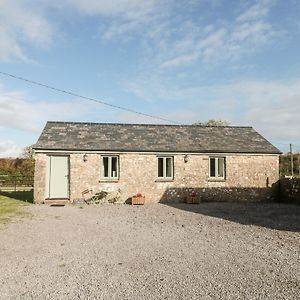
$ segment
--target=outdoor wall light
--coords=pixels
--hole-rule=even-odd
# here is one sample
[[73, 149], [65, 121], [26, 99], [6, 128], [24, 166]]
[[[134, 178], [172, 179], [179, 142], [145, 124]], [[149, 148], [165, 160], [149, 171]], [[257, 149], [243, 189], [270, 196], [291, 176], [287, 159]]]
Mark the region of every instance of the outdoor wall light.
[[185, 155], [184, 157], [184, 161], [186, 164], [189, 160], [189, 159], [188, 155]]
[[86, 162], [87, 160], [87, 154], [84, 154], [83, 157], [83, 161]]

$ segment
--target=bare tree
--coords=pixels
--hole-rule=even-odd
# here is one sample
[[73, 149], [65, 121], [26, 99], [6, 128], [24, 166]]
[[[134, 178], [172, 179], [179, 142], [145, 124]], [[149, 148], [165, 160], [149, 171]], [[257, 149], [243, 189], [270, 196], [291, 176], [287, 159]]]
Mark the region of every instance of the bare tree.
[[34, 157], [33, 145], [29, 145], [29, 146], [24, 147], [21, 154], [21, 157], [27, 159], [33, 159]]

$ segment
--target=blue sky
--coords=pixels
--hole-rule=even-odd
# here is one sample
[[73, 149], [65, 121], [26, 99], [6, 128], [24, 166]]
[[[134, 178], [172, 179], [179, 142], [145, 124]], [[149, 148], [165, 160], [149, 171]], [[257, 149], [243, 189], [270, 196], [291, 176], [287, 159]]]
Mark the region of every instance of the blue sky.
[[[225, 119], [236, 125], [251, 125], [283, 151], [287, 152], [289, 142], [293, 143], [296, 151], [300, 150], [300, 0], [259, 0], [255, 1], [241, 0], [112, 0], [37, 0], [33, 1], [0, 0], [0, 71], [27, 78], [135, 110], [188, 124], [209, 119]], [[85, 101], [0, 75], [0, 157], [16, 156], [24, 146], [34, 144], [47, 120], [106, 122], [161, 123], [157, 120], [114, 109], [98, 104]]]

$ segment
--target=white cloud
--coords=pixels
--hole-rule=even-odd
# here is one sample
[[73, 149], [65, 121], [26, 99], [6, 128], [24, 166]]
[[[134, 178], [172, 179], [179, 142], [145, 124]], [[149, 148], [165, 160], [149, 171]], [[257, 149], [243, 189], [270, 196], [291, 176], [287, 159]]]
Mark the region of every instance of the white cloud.
[[272, 3], [269, 1], [259, 0], [252, 6], [239, 14], [237, 18], [232, 20], [228, 19], [221, 22], [217, 20], [213, 23], [203, 26], [194, 22], [188, 24], [182, 36], [177, 39], [168, 41], [169, 45], [166, 51], [158, 51], [161, 62], [160, 66], [164, 69], [177, 67], [188, 66], [198, 61], [204, 63], [208, 63], [211, 65], [222, 63], [226, 63], [238, 60], [246, 55], [257, 52], [273, 42], [275, 38], [281, 36], [282, 32], [275, 30], [273, 26], [267, 19]]
[[81, 14], [96, 15], [103, 15], [107, 16], [118, 15], [124, 15], [128, 18], [136, 19], [144, 16], [151, 12], [158, 3], [158, 0], [112, 0], [108, 1], [90, 0], [70, 0], [60, 1], [54, 0], [48, 5], [55, 5], [59, 7], [64, 6], [68, 6], [71, 8], [78, 10]]
[[87, 112], [91, 107], [87, 104], [82, 102], [66, 101], [57, 102], [43, 101], [36, 102], [25, 100], [29, 96], [23, 92], [7, 92], [0, 88], [0, 126], [10, 129], [14, 129], [31, 132], [39, 133], [47, 120], [64, 120], [73, 117], [79, 116]]
[[47, 0], [43, 0], [46, 6], [53, 7], [59, 10], [63, 10], [65, 9], [78, 12], [81, 16], [98, 17], [102, 18], [101, 21], [107, 21], [107, 26], [101, 26], [104, 27], [102, 38], [103, 37], [107, 39], [118, 37], [125, 33], [134, 31], [142, 25], [157, 17], [161, 8], [164, 4], [165, 0], [161, 1], [157, 0], [112, 0], [108, 1], [90, 0], [67, 0], [63, 1], [57, 0], [53, 0], [50, 2]]
[[17, 145], [15, 141], [11, 140], [1, 140], [0, 143], [0, 157], [17, 157], [21, 154], [22, 148]]
[[[251, 6], [247, 7], [237, 16], [232, 19], [216, 20], [212, 23], [205, 20], [206, 14], [210, 15], [221, 8], [219, 0], [212, 1], [204, 0], [197, 1], [191, 0], [178, 3], [174, 0], [112, 0], [108, 1], [92, 0], [38, 0], [34, 3], [29, 1], [7, 0], [0, 0], [0, 60], [5, 60], [15, 58], [25, 61], [30, 61], [26, 50], [27, 46], [42, 47], [48, 47], [53, 41], [53, 37], [59, 33], [62, 20], [58, 18], [54, 20], [53, 17], [58, 16], [65, 11], [72, 14], [77, 13], [80, 18], [89, 17], [99, 21], [92, 36], [100, 29], [102, 39], [109, 40], [115, 38], [125, 40], [129, 39], [132, 33], [140, 36], [136, 41], [144, 45], [146, 60], [159, 65], [164, 69], [190, 65], [197, 61], [217, 63], [223, 61], [238, 59], [243, 55], [260, 50], [265, 45], [270, 43], [274, 38], [276, 32], [271, 23], [266, 20], [274, 1], [258, 0]], [[201, 18], [194, 18], [188, 14], [197, 8], [201, 10]]]
[[289, 141], [294, 139], [300, 141], [300, 125], [299, 121], [300, 111], [300, 79], [289, 82], [285, 81], [251, 82], [242, 86], [237, 86], [238, 90], [248, 93], [247, 107], [246, 112], [241, 116], [248, 122], [252, 121], [258, 128], [262, 128], [266, 134], [274, 139], [277, 139]]
[[32, 2], [28, 1], [10, 0], [0, 0], [0, 61], [7, 61], [15, 59], [27, 62], [32, 61], [28, 57], [26, 49], [28, 46], [39, 47], [47, 47], [52, 44], [54, 36], [58, 36], [61, 19], [52, 20], [51, 17], [58, 15], [62, 12], [78, 13], [80, 17], [99, 17], [99, 23], [104, 29], [102, 33], [102, 37], [108, 39], [115, 37], [119, 37], [125, 33], [140, 30], [142, 25], [147, 24], [151, 20], [157, 18], [160, 13], [162, 7], [166, 1], [152, 0], [112, 0], [108, 1], [90, 0], [67, 0], [63, 1], [57, 0], [39, 0]]
[[[37, 101], [27, 100], [31, 97], [27, 92], [21, 91], [9, 91], [0, 86], [0, 157], [17, 156], [24, 147], [34, 143], [37, 139], [47, 121], [76, 121], [91, 122], [120, 121], [126, 113], [120, 113], [120, 111], [113, 110], [109, 107], [93, 102], [85, 101], [77, 98], [66, 100], [41, 100]], [[132, 113], [131, 118], [132, 121]]]
[[[193, 86], [186, 88], [182, 88], [176, 87], [169, 83], [156, 81], [141, 82], [129, 87], [132, 93], [136, 93], [138, 97], [144, 97], [149, 101], [154, 98], [158, 101], [170, 101], [169, 109], [160, 110], [160, 113], [168, 118], [177, 120], [184, 123], [191, 123], [197, 121], [204, 121], [212, 118], [229, 120], [234, 125], [248, 125], [253, 126], [268, 138], [274, 141], [279, 140], [289, 143], [291, 141], [297, 141], [300, 145], [300, 124], [299, 120], [300, 112], [300, 79], [296, 79], [292, 81], [284, 80], [261, 80], [237, 81], [229, 84], [217, 85]], [[154, 92], [156, 97], [152, 96]]]
[[189, 53], [173, 58], [162, 63], [161, 66], [163, 68], [170, 68], [184, 66], [189, 65], [195, 61], [199, 56], [199, 54], [195, 53]]
[[106, 40], [117, 39], [127, 40], [133, 34], [137, 34], [144, 40], [152, 35], [155, 35], [155, 30], [160, 30], [167, 15], [168, 11], [168, 1], [150, 0], [114, 0], [109, 2], [111, 4], [102, 8], [102, 4], [95, 10], [95, 14], [108, 17], [107, 22], [105, 26], [100, 27], [101, 37]]
[[248, 8], [241, 14], [237, 17], [237, 21], [240, 22], [246, 22], [255, 20], [263, 18], [267, 16], [269, 12], [270, 8], [270, 6], [275, 2], [274, 0], [272, 4], [272, 1], [268, 0], [259, 0], [254, 4], [252, 5]]
[[44, 15], [42, 9], [38, 9], [39, 5], [38, 4], [34, 5], [23, 2], [25, 1], [11, 0], [0, 0], [0, 7], [0, 60], [18, 59], [27, 62], [31, 60], [27, 57], [25, 51], [24, 52], [25, 45], [29, 45], [43, 47], [50, 44], [52, 40], [53, 31], [53, 27]]
[[0, 61], [3, 60], [7, 60], [10, 58], [14, 57], [24, 61], [28, 60], [24, 53], [22, 49], [16, 40], [15, 37], [10, 34], [8, 30], [5, 30], [0, 24], [0, 45], [1, 43], [0, 52]]

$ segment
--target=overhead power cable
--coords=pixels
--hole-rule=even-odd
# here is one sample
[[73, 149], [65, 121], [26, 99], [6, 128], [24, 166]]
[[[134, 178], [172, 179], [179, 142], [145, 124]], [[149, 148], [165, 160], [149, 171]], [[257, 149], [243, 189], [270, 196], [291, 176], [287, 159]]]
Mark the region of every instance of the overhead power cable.
[[0, 74], [9, 77], [16, 79], [35, 85], [49, 89], [76, 97], [89, 101], [104, 105], [117, 109], [144, 116], [159, 120], [164, 121], [175, 124], [183, 125], [181, 122], [175, 121], [165, 118], [145, 113], [133, 110], [133, 109], [128, 108], [112, 104], [109, 103], [102, 100], [97, 99], [81, 95], [74, 92], [65, 90], [58, 88], [42, 83], [25, 78], [11, 74], [4, 72], [0, 71]]

